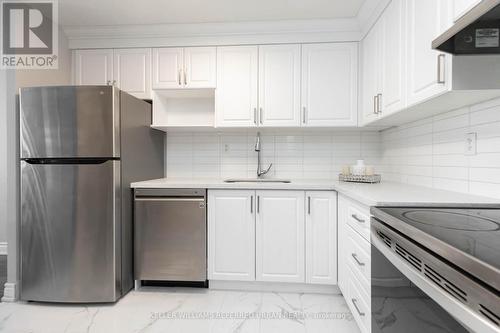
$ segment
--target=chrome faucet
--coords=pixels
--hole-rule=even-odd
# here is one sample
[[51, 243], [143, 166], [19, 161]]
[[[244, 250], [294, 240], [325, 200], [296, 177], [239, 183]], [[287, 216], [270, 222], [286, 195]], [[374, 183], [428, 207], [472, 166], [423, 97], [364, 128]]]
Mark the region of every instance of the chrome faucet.
[[260, 136], [260, 132], [257, 132], [257, 134], [255, 146], [255, 151], [256, 151], [258, 155], [257, 168], [257, 177], [261, 177], [263, 175], [267, 174], [271, 168], [272, 166], [272, 162], [264, 171], [261, 167], [261, 149]]

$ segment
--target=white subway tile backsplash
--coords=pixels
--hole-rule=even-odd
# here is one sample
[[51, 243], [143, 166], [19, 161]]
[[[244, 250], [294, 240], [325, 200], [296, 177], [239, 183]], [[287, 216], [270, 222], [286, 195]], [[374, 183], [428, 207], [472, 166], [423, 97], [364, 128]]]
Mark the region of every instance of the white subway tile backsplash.
[[[379, 169], [381, 152], [380, 133], [354, 130], [340, 132], [328, 131], [299, 131], [295, 130], [274, 132], [262, 130], [261, 136], [262, 152], [262, 162], [264, 166], [273, 163], [269, 176], [284, 178], [305, 179], [336, 179], [343, 165], [350, 165], [355, 163], [357, 159], [365, 159], [367, 164], [375, 166], [377, 172]], [[172, 178], [206, 178], [255, 177], [257, 158], [257, 154], [254, 149], [256, 131], [252, 130], [241, 132], [217, 133], [167, 133], [166, 153], [167, 165], [166, 176]]]
[[[383, 179], [406, 183], [500, 198], [500, 98], [469, 107], [447, 112], [428, 118], [389, 129], [381, 133], [381, 167]], [[477, 132], [477, 155], [465, 156], [465, 135], [471, 132]]]

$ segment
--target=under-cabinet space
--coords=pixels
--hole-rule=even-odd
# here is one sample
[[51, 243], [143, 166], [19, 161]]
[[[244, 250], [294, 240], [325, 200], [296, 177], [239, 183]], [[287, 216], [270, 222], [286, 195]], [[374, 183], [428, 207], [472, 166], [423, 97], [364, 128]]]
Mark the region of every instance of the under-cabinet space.
[[166, 130], [170, 128], [195, 127], [204, 127], [213, 128], [214, 124], [214, 90], [206, 89], [194, 89], [190, 90], [159, 90], [153, 91], [153, 120], [152, 127], [161, 130]]

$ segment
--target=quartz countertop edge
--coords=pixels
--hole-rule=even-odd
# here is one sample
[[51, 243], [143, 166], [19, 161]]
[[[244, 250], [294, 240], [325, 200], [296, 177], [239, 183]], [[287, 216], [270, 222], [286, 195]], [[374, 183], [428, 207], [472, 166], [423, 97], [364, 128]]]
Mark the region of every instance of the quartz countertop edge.
[[489, 207], [500, 208], [500, 199], [425, 187], [385, 181], [375, 184], [350, 183], [333, 180], [323, 180], [319, 179], [309, 180], [293, 180], [289, 183], [274, 183], [270, 182], [258, 183], [243, 182], [239, 183], [227, 183], [219, 179], [179, 179], [161, 178], [131, 183], [131, 188], [145, 188], [176, 189], [181, 188], [226, 189], [277, 190], [333, 190], [343, 195], [368, 206], [411, 206], [416, 207], [420, 206], [433, 207], [445, 206], [450, 207], [456, 206], [481, 207]]

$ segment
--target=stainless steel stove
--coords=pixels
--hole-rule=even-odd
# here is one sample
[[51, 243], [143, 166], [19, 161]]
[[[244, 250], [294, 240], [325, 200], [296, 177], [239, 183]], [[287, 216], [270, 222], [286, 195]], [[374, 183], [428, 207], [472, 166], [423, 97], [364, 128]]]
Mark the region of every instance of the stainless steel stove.
[[372, 306], [372, 332], [470, 332], [500, 332], [500, 208], [444, 208], [378, 207], [372, 208], [371, 231], [372, 255], [372, 276], [371, 280]]

